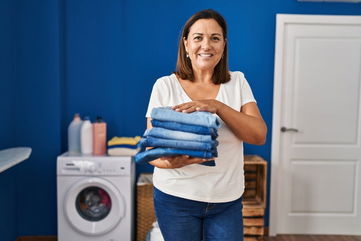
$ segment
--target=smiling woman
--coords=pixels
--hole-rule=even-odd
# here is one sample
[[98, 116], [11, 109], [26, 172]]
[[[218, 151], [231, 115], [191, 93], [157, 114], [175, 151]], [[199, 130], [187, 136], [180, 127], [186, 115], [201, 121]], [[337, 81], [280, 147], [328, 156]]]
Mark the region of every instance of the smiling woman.
[[188, 37], [183, 39], [185, 47], [187, 54], [187, 58], [189, 58], [192, 64], [193, 71], [201, 73], [202, 71], [206, 71], [210, 69], [214, 69], [223, 55], [224, 48], [225, 44], [225, 40], [222, 33], [222, 29], [216, 21], [212, 19], [202, 19], [194, 23], [190, 29]]
[[[193, 15], [186, 23], [183, 28], [182, 39], [179, 43], [178, 58], [176, 69], [176, 74], [182, 79], [194, 81], [195, 76], [193, 71], [210, 70], [213, 72], [212, 80], [214, 84], [227, 83], [230, 79], [230, 75], [228, 71], [228, 58], [227, 35], [227, 24], [222, 16], [211, 11], [202, 11], [197, 14]], [[203, 61], [197, 62], [197, 56], [206, 58]]]
[[215, 160], [216, 166], [194, 165], [208, 160], [184, 155], [163, 156], [148, 163], [155, 166], [153, 178], [154, 188], [154, 204], [158, 223], [165, 241], [185, 241], [216, 240], [243, 241], [242, 206], [241, 197], [244, 191], [243, 154], [243, 142], [254, 144], [264, 144], [267, 129], [259, 111], [250, 87], [242, 72], [237, 71], [233, 72], [228, 70], [227, 38], [227, 27], [224, 18], [214, 10], [203, 10], [193, 15], [185, 24], [179, 44], [177, 65], [175, 73], [158, 79], [154, 85], [149, 103], [147, 114], [147, 127], [152, 129], [151, 114], [153, 108], [171, 106], [174, 111], [189, 113], [197, 111], [204, 111], [212, 113], [222, 124], [218, 131], [218, 156]]

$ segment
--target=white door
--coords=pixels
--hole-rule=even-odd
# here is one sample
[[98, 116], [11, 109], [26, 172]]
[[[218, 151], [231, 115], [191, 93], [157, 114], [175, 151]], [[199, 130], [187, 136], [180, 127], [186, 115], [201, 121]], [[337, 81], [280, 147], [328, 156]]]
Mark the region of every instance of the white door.
[[274, 99], [272, 153], [271, 211], [270, 234], [290, 233], [309, 234], [340, 234], [361, 235], [361, 169], [360, 165], [361, 155], [360, 87], [361, 77], [361, 16], [277, 15]]

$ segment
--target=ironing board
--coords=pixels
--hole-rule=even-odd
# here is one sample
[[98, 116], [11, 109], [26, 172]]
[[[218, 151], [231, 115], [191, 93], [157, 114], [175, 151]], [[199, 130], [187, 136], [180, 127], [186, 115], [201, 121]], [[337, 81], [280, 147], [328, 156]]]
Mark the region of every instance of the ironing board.
[[0, 173], [21, 162], [29, 158], [29, 157], [31, 153], [32, 149], [27, 147], [18, 147], [14, 148], [11, 148], [0, 151]]

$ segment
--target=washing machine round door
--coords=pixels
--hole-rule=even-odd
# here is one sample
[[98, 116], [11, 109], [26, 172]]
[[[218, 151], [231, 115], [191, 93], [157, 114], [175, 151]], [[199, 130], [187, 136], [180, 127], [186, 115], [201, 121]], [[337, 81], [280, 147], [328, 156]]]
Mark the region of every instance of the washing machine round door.
[[115, 186], [110, 182], [101, 178], [85, 178], [73, 184], [73, 185], [68, 191], [64, 200], [64, 211], [68, 221], [76, 230], [88, 235], [101, 235], [110, 231], [115, 228], [120, 221], [124, 217], [125, 211], [125, 205], [124, 198]]

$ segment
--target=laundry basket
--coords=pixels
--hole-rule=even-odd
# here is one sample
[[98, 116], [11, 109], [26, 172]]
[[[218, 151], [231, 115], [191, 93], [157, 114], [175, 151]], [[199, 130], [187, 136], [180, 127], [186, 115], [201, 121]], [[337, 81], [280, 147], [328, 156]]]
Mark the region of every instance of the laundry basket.
[[137, 208], [136, 206], [137, 212], [137, 226], [136, 231], [137, 229], [136, 241], [145, 241], [147, 233], [151, 230], [153, 222], [155, 221], [155, 213], [153, 203], [153, 194], [152, 173], [142, 173], [139, 177], [137, 184]]

